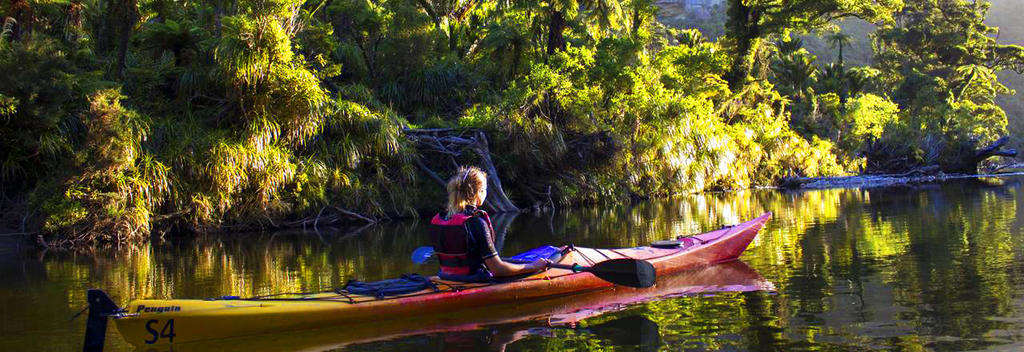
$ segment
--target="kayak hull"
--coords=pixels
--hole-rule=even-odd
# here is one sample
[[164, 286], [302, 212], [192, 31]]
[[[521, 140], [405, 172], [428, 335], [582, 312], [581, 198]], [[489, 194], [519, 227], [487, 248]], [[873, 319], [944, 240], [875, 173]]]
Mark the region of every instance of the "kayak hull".
[[[150, 346], [146, 351], [226, 351], [233, 350], [253, 352], [272, 351], [318, 351], [341, 350], [348, 345], [395, 339], [410, 336], [439, 333], [452, 334], [484, 330], [498, 335], [507, 330], [532, 331], [539, 327], [573, 327], [582, 320], [625, 309], [633, 304], [672, 297], [705, 293], [726, 292], [774, 291], [774, 286], [746, 264], [738, 260], [716, 265], [691, 269], [658, 277], [656, 286], [649, 289], [634, 289], [620, 286], [608, 287], [587, 292], [539, 300], [521, 301], [479, 309], [464, 310], [454, 314], [417, 315], [414, 320], [399, 318], [367, 324], [343, 324], [314, 329], [282, 332], [204, 341], [182, 345]], [[439, 346], [436, 350], [450, 350]]]
[[[391, 319], [442, 314], [500, 305], [523, 303], [609, 289], [613, 285], [589, 273], [550, 269], [518, 281], [496, 284], [460, 283], [431, 278], [443, 292], [426, 290], [386, 299], [330, 292], [283, 299], [242, 300], [238, 299], [204, 300], [177, 299], [163, 300], [137, 300], [130, 303], [124, 312], [113, 317], [117, 330], [127, 342], [139, 346], [177, 344], [216, 339], [353, 324], [364, 324]], [[730, 227], [678, 240], [681, 246], [675, 248], [640, 247], [615, 249], [571, 248], [559, 263], [589, 265], [609, 259], [628, 258], [647, 260], [654, 266], [659, 277], [682, 271], [735, 260], [740, 256], [771, 216], [768, 212], [756, 219]], [[656, 292], [659, 288], [637, 289], [614, 287], [641, 295], [644, 291]]]

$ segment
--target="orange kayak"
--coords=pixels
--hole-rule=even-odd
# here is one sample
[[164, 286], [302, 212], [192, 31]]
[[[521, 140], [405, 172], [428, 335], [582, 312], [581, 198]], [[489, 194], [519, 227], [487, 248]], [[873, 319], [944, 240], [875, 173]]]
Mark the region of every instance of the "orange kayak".
[[658, 277], [656, 285], [649, 289], [637, 289], [615, 286], [578, 294], [490, 306], [485, 309], [470, 309], [451, 314], [422, 315], [412, 319], [395, 319], [365, 324], [345, 324], [315, 329], [283, 332], [204, 341], [181, 345], [148, 346], [147, 351], [191, 351], [224, 351], [237, 350], [250, 352], [277, 351], [316, 351], [339, 350], [349, 345], [366, 343], [439, 333], [451, 334], [470, 333], [483, 329], [499, 334], [504, 330], [523, 330], [532, 331], [536, 328], [571, 328], [583, 320], [622, 310], [639, 303], [687, 295], [724, 292], [775, 291], [775, 286], [742, 261], [738, 260], [715, 265], [694, 268]]
[[653, 265], [659, 278], [654, 288], [637, 289], [614, 286], [590, 273], [553, 268], [513, 282], [497, 283], [461, 283], [430, 277], [433, 288], [387, 297], [352, 294], [343, 290], [302, 295], [247, 299], [199, 299], [135, 300], [122, 310], [99, 290], [89, 291], [90, 314], [86, 335], [86, 347], [101, 345], [108, 318], [113, 320], [117, 330], [126, 341], [137, 346], [170, 346], [195, 342], [291, 331], [344, 326], [382, 326], [381, 322], [428, 320], [438, 317], [443, 321], [453, 320], [454, 316], [470, 316], [481, 307], [516, 307], [611, 290], [629, 297], [645, 297], [664, 293], [672, 289], [670, 282], [666, 288], [665, 278], [671, 278], [673, 273], [688, 272], [716, 264], [737, 260], [772, 215], [766, 213], [757, 218], [743, 223], [698, 235], [659, 242], [658, 248], [646, 246], [629, 248], [601, 249], [565, 246], [559, 263], [589, 265], [612, 259], [625, 258], [645, 260]]

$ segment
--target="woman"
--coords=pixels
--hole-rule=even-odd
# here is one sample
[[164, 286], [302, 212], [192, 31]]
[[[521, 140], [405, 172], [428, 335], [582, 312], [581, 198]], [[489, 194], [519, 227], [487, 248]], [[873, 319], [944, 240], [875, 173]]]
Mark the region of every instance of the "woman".
[[485, 201], [487, 175], [477, 167], [460, 167], [447, 184], [448, 198], [447, 211], [438, 214], [432, 219], [430, 229], [431, 241], [441, 266], [439, 276], [443, 279], [467, 282], [486, 282], [501, 278], [533, 273], [546, 268], [548, 261], [542, 259], [526, 264], [516, 264], [503, 261], [494, 246], [494, 231], [487, 213], [478, 208]]

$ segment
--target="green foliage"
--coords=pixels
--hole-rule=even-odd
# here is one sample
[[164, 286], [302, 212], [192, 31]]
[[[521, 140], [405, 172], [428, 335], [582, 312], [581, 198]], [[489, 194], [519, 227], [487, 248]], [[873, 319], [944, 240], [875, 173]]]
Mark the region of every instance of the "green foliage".
[[780, 87], [780, 93], [790, 96], [798, 100], [807, 98], [814, 93], [812, 86], [817, 82], [818, 68], [815, 63], [816, 57], [801, 47], [792, 51], [786, 41], [779, 44], [780, 51], [780, 55], [772, 62], [770, 67], [773, 74], [773, 79]]
[[[594, 49], [570, 47], [552, 57], [549, 64], [536, 64], [527, 76], [514, 82], [498, 104], [477, 106], [461, 119], [462, 125], [497, 130], [494, 145], [507, 171], [501, 175], [514, 194], [538, 194], [549, 185], [559, 185], [560, 200], [565, 203], [581, 201], [595, 202], [626, 197], [654, 197], [708, 189], [732, 189], [767, 183], [786, 174], [817, 175], [842, 173], [827, 141], [806, 141], [788, 127], [788, 114], [778, 108], [784, 99], [773, 91], [753, 88], [733, 100], [722, 75], [728, 68], [728, 57], [716, 44], [704, 42], [691, 33], [687, 45], [671, 46], [647, 52], [631, 38], [603, 39]], [[500, 116], [502, 110], [511, 116]]]
[[168, 19], [162, 23], [155, 23], [146, 27], [139, 35], [143, 47], [154, 50], [154, 55], [159, 56], [165, 51], [170, 52], [177, 66], [186, 65], [195, 59], [200, 50], [202, 35], [201, 29], [189, 21], [178, 22], [172, 19]]
[[728, 94], [728, 88], [721, 76], [728, 69], [729, 57], [720, 50], [717, 44], [706, 41], [700, 33], [690, 29], [680, 34], [679, 39], [681, 44], [664, 48], [657, 55], [655, 65], [664, 68], [662, 83], [669, 88], [712, 97], [720, 96]]
[[[507, 194], [519, 205], [548, 201], [548, 189], [559, 203], [601, 202], [768, 184], [788, 175], [840, 175], [860, 166], [891, 168], [883, 159], [894, 152], [906, 153], [913, 164], [941, 161], [942, 150], [964, 154], [972, 144], [998, 138], [1007, 123], [994, 98], [1011, 92], [994, 77], [999, 70], [1020, 68], [1020, 47], [995, 45], [982, 22], [984, 6], [946, 0], [910, 4], [901, 13], [902, 1], [728, 1], [727, 39], [713, 42], [700, 31], [668, 29], [654, 19], [656, 7], [648, 0], [615, 1], [493, 2], [434, 0], [341, 1], [245, 0], [230, 5], [222, 2], [125, 2], [36, 5], [47, 20], [26, 37], [15, 25], [0, 38], [0, 93], [0, 181], [4, 192], [41, 210], [37, 226], [70, 242], [131, 242], [154, 230], [203, 231], [235, 226], [279, 226], [338, 207], [382, 218], [434, 207], [440, 191], [417, 171], [419, 163], [451, 165], [452, 160], [420, 153], [403, 134], [404, 127], [474, 128], [485, 132]], [[791, 34], [832, 29], [832, 20], [849, 16], [886, 22], [877, 36], [878, 66], [847, 68], [843, 58], [824, 65]], [[839, 51], [850, 45], [847, 37], [838, 32], [830, 38]], [[939, 8], [947, 10], [952, 26], [939, 20]], [[456, 163], [477, 163], [473, 156], [462, 155]]]
[[867, 93], [852, 100], [848, 103], [847, 112], [839, 123], [840, 126], [848, 126], [846, 130], [854, 141], [860, 141], [876, 139], [881, 136], [886, 126], [897, 121], [899, 110], [895, 104], [881, 97]]
[[735, 53], [733, 66], [728, 76], [731, 86], [735, 89], [745, 84], [752, 73], [756, 53], [762, 41], [777, 35], [787, 35], [792, 32], [804, 33], [834, 27], [833, 21], [847, 17], [856, 17], [872, 22], [888, 21], [892, 19], [893, 13], [903, 7], [903, 0], [800, 0], [780, 2], [776, 0], [728, 0], [726, 31]]
[[994, 72], [1006, 69], [1024, 71], [1024, 46], [998, 44], [991, 35], [996, 32], [996, 28], [985, 25], [984, 21], [989, 2], [966, 2], [954, 0], [931, 0], [910, 3], [896, 15], [897, 21], [880, 28], [874, 36], [877, 65], [887, 79], [883, 91], [890, 94], [903, 112], [905, 123], [914, 137], [905, 142], [931, 156], [923, 161], [957, 165], [964, 154], [1005, 134], [1007, 123], [1005, 113], [995, 103], [996, 96], [1012, 92], [999, 82]]
[[51, 42], [40, 41], [29, 45], [16, 44], [0, 50], [0, 70], [6, 73], [0, 76], [0, 147], [0, 191], [14, 193], [57, 169], [61, 169], [69, 159], [68, 154], [72, 152], [75, 140], [81, 137], [82, 126], [74, 117], [84, 103], [80, 91], [80, 86], [89, 84], [80, 81], [87, 76], [75, 67], [74, 59]]
[[82, 114], [82, 122], [86, 131], [81, 148], [75, 151], [76, 166], [80, 171], [63, 183], [64, 192], [44, 201], [43, 209], [48, 211], [42, 225], [46, 231], [65, 235], [54, 241], [64, 244], [78, 245], [97, 242], [129, 243], [136, 242], [148, 235], [151, 225], [152, 211], [163, 203], [170, 189], [169, 168], [142, 151], [141, 144], [149, 133], [150, 121], [145, 117], [121, 106], [121, 94], [116, 89], [104, 89], [89, 95], [89, 110]]
[[844, 152], [849, 159], [856, 159], [858, 153], [863, 152], [865, 145], [878, 141], [885, 131], [900, 128], [896, 125], [900, 119], [898, 105], [882, 97], [871, 94], [864, 94], [849, 100], [845, 105], [843, 110], [834, 114], [836, 120], [830, 121], [835, 131], [834, 139], [840, 151]]

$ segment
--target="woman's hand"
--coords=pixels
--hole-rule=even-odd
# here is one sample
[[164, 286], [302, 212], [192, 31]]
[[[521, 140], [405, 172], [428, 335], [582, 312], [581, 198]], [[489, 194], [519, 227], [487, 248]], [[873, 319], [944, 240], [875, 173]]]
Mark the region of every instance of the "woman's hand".
[[539, 259], [527, 265], [528, 270], [531, 271], [539, 271], [548, 267], [548, 266], [551, 262], [547, 259]]

